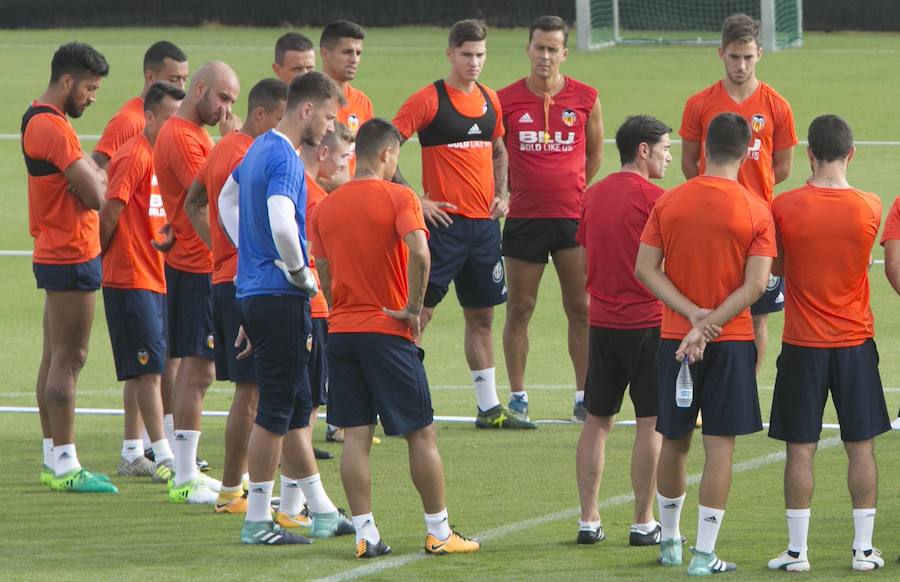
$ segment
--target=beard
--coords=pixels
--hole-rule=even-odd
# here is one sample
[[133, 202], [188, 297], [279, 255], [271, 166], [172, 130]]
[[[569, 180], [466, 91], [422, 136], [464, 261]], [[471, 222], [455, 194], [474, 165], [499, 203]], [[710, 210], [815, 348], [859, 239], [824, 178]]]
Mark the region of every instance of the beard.
[[310, 147], [316, 147], [319, 145], [319, 141], [314, 135], [311, 127], [306, 127], [301, 136], [301, 143]]
[[203, 124], [211, 126], [216, 125], [220, 121], [218, 111], [212, 107], [209, 90], [207, 90], [197, 104], [197, 112]]
[[64, 113], [72, 118], [80, 118], [88, 104], [79, 106], [75, 98], [77, 86], [71, 90], [67, 96], [64, 106]]

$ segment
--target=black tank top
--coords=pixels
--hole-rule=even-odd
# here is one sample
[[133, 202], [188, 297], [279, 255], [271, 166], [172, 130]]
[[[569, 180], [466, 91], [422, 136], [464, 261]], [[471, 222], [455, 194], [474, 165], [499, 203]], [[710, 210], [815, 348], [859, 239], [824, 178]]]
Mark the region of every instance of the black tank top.
[[31, 105], [26, 111], [22, 119], [20, 131], [22, 151], [25, 160], [25, 164], [29, 175], [35, 177], [39, 177], [62, 173], [60, 169], [50, 162], [46, 160], [42, 160], [29, 157], [25, 151], [24, 141], [24, 137], [27, 126], [31, 119], [37, 115], [47, 113], [59, 116], [62, 115], [55, 109], [45, 105]]
[[481, 84], [476, 83], [484, 98], [486, 106], [485, 110], [481, 117], [475, 118], [464, 116], [455, 109], [451, 102], [443, 79], [434, 82], [438, 97], [438, 110], [433, 120], [425, 128], [418, 130], [419, 140], [422, 147], [431, 147], [469, 141], [491, 141], [497, 120], [497, 115], [490, 97]]

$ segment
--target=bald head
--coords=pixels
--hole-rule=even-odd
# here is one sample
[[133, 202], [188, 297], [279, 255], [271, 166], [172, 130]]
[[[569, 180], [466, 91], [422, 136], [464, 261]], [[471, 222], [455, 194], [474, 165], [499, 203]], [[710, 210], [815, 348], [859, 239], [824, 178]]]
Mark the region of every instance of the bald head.
[[204, 125], [216, 125], [228, 113], [239, 96], [240, 86], [237, 75], [229, 65], [221, 61], [207, 61], [194, 74], [190, 85], [189, 94], [196, 108], [197, 117]]

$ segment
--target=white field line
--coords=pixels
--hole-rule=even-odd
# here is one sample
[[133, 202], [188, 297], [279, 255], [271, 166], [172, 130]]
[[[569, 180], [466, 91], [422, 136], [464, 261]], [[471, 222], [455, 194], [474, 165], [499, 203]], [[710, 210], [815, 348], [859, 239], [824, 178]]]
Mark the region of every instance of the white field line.
[[[574, 518], [580, 514], [580, 508], [571, 508], [486, 530], [475, 535], [482, 543], [503, 538], [551, 522]], [[417, 552], [402, 555], [355, 568], [316, 580], [315, 582], [340, 582], [359, 578], [398, 568], [429, 557], [423, 552]], [[781, 462], [785, 459], [785, 452], [777, 452], [733, 464], [733, 474], [752, 471], [770, 465]], [[630, 493], [616, 496], [600, 501], [600, 510], [630, 504], [634, 499], [634, 494]], [[837, 446], [842, 441], [837, 437], [832, 437], [819, 442], [819, 450]], [[699, 484], [702, 474], [696, 473], [687, 477], [686, 481], [688, 486]]]

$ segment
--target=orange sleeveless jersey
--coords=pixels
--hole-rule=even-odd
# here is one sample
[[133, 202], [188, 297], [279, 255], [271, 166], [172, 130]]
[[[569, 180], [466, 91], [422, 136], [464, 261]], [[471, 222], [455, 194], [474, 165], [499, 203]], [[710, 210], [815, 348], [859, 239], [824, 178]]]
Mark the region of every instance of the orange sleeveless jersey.
[[107, 124], [93, 151], [104, 154], [111, 159], [116, 152], [124, 143], [143, 131], [145, 124], [144, 107], [144, 99], [140, 97], [134, 97], [125, 103]]
[[371, 178], [351, 181], [331, 192], [318, 206], [313, 216], [311, 233], [316, 254], [327, 259], [331, 278], [332, 311], [329, 320], [329, 333], [380, 333], [413, 339], [405, 323], [385, 314], [381, 308], [401, 309], [408, 303], [408, 287], [407, 270], [408, 250], [403, 240], [406, 235], [416, 230], [427, 231], [418, 197], [413, 191], [401, 185]]
[[679, 132], [683, 140], [700, 142], [699, 174], [705, 171], [704, 145], [709, 124], [714, 117], [725, 112], [735, 113], [745, 118], [751, 127], [751, 139], [748, 145], [748, 156], [740, 170], [738, 181], [770, 205], [773, 197], [775, 181], [773, 162], [774, 152], [793, 147], [798, 143], [791, 107], [785, 99], [767, 84], [761, 82], [755, 92], [741, 103], [736, 103], [727, 92], [722, 80], [687, 99]]
[[[308, 224], [312, 224], [312, 217], [319, 203], [324, 200], [327, 194], [316, 182], [309, 172], [305, 172], [307, 196], [306, 219]], [[324, 293], [320, 292], [310, 300], [311, 317], [316, 318], [327, 318], [329, 315], [328, 305]], [[307, 249], [310, 268], [320, 289], [321, 289], [321, 284], [315, 264], [313, 249]]]
[[176, 240], [174, 244], [166, 254], [165, 260], [172, 267], [185, 272], [198, 273], [212, 273], [212, 257], [210, 251], [196, 233], [183, 207], [186, 191], [197, 175], [215, 145], [205, 128], [178, 117], [172, 117], [163, 126], [157, 138], [154, 150], [154, 164], [168, 219], [173, 228]]
[[243, 158], [253, 141], [252, 137], [245, 133], [237, 131], [228, 134], [213, 148], [208, 158], [200, 170], [196, 179], [206, 189], [208, 202], [210, 237], [212, 245], [212, 261], [213, 265], [212, 278], [213, 284], [232, 282], [237, 270], [237, 251], [219, 224], [218, 215], [218, 196], [229, 176]]
[[773, 200], [772, 211], [784, 264], [786, 296], [783, 342], [806, 347], [830, 348], [855, 346], [874, 336], [874, 319], [870, 306], [870, 291], [868, 275], [870, 253], [875, 242], [881, 221], [882, 205], [879, 196], [851, 188], [839, 190], [808, 185], [781, 194]]
[[[75, 264], [89, 261], [100, 255], [99, 217], [97, 212], [86, 207], [76, 193], [69, 191], [69, 184], [62, 172], [45, 176], [28, 176], [29, 231], [34, 239], [33, 262], [44, 264]], [[34, 116], [30, 121], [22, 138], [24, 150], [30, 158], [49, 161], [63, 172], [85, 155], [74, 129], [61, 111], [59, 115], [45, 113]], [[34, 101], [33, 106], [52, 106]]]
[[[338, 113], [338, 120], [349, 128], [353, 135], [355, 136], [360, 126], [367, 121], [374, 117], [373, 108], [371, 101], [365, 93], [360, 90], [354, 88], [347, 82], [344, 92], [344, 97], [347, 103]], [[351, 155], [348, 162], [350, 175], [351, 177], [355, 174], [356, 162], [354, 151], [355, 147], [351, 147]]]
[[[749, 256], [777, 257], [775, 233], [770, 212], [766, 204], [736, 181], [710, 176], [698, 176], [668, 191], [656, 202], [641, 236], [642, 243], [663, 249], [666, 275], [683, 294], [701, 308], [716, 308], [735, 290], [743, 284], [746, 261]], [[749, 307], [724, 326], [723, 331], [714, 341], [754, 340]], [[661, 331], [662, 338], [681, 340], [692, 327], [688, 320], [664, 304]]]
[[[493, 147], [489, 142], [473, 141], [422, 148], [422, 181], [424, 193], [432, 200], [449, 202], [457, 206], [457, 210], [445, 210], [449, 213], [458, 214], [471, 218], [491, 218], [490, 207], [494, 197], [494, 182], [492, 157]], [[407, 140], [416, 132], [427, 127], [438, 113], [438, 95], [434, 85], [430, 84], [407, 99], [392, 122]], [[481, 91], [476, 87], [468, 94], [445, 84], [452, 105], [457, 112], [466, 117], [478, 118], [485, 112], [486, 104]], [[496, 93], [485, 87], [497, 116], [491, 142], [504, 135], [501, 105]]]
[[167, 219], [153, 169], [153, 149], [145, 135], [140, 133], [124, 143], [115, 153], [108, 168], [109, 182], [106, 196], [107, 200], [119, 200], [125, 205], [120, 215], [109, 246], [103, 255], [103, 286], [124, 289], [135, 289], [166, 293], [163, 255], [150, 244]]

